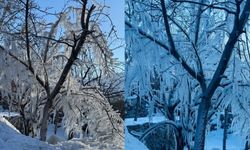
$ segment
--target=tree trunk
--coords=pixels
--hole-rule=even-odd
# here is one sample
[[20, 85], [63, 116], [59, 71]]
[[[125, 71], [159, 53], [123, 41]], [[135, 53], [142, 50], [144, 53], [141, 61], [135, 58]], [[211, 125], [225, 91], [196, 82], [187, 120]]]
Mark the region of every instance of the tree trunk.
[[49, 111], [50, 107], [51, 109], [52, 104], [52, 100], [50, 99], [48, 99], [43, 110], [43, 114], [42, 118], [43, 117], [42, 119], [40, 131], [40, 140], [42, 141], [46, 141], [47, 129], [48, 125]]
[[30, 131], [29, 120], [23, 120], [24, 124], [24, 134], [27, 136], [29, 136]]
[[184, 142], [184, 140], [182, 134], [182, 128], [178, 128], [178, 132], [177, 143], [177, 150], [183, 150], [185, 145]]
[[139, 112], [138, 113], [139, 109], [139, 96], [137, 94], [136, 103], [136, 108], [135, 112], [134, 121], [137, 121], [138, 116]]
[[199, 106], [198, 112], [198, 116], [197, 120], [195, 136], [195, 141], [194, 150], [204, 150], [205, 141], [205, 137], [207, 121], [208, 113], [210, 105], [210, 99], [203, 98]]
[[58, 125], [57, 127], [57, 121], [54, 126], [54, 132], [55, 136], [57, 133], [57, 129]]
[[226, 144], [227, 134], [228, 120], [228, 108], [229, 107], [225, 108], [224, 121], [224, 126], [223, 124], [224, 129], [223, 134], [223, 150], [226, 150]]

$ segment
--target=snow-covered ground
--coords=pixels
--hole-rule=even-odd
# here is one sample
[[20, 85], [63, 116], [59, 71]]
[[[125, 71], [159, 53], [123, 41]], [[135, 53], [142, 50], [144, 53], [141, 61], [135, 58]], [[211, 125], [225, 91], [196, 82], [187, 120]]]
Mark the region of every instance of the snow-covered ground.
[[[98, 143], [98, 141], [92, 141], [88, 139], [84, 139], [84, 144], [80, 139], [75, 139], [68, 141], [62, 141], [56, 145], [51, 145], [45, 142], [42, 142], [37, 139], [22, 135], [14, 126], [7, 121], [4, 117], [0, 116], [0, 150], [30, 150], [28, 149], [37, 150], [70, 150], [74, 149], [75, 150], [82, 149], [87, 150], [104, 149], [115, 150], [115, 148], [110, 145], [106, 143]], [[205, 150], [222, 150], [222, 144], [223, 130], [216, 130], [218, 131], [213, 131], [208, 134], [206, 138]], [[126, 126], [125, 129], [125, 150], [147, 150], [146, 146], [136, 138], [129, 133]], [[237, 135], [229, 134], [227, 141], [227, 150], [244, 150], [245, 139]], [[133, 122], [133, 118], [125, 119], [125, 126], [131, 125], [142, 124], [148, 122], [148, 117], [138, 118], [138, 120]], [[152, 120], [154, 123], [163, 121], [166, 118], [157, 116], [152, 118]], [[58, 128], [57, 136], [65, 139], [63, 129]], [[52, 135], [53, 126], [49, 126], [49, 131], [48, 138]]]
[[161, 122], [166, 120], [167, 119], [163, 116], [153, 116], [152, 118], [146, 117], [137, 118], [137, 121], [134, 121], [134, 118], [126, 118], [125, 120], [125, 124], [126, 126], [139, 125], [149, 122], [152, 123], [156, 123]]
[[[222, 150], [223, 138], [223, 130], [221, 129], [219, 130], [213, 131], [209, 133], [206, 137], [205, 146], [205, 150]], [[244, 150], [244, 148], [246, 140], [242, 137], [238, 135], [233, 134], [229, 134], [227, 139], [227, 143], [226, 148], [228, 150]]]
[[48, 144], [44, 142], [42, 142], [37, 139], [33, 138], [20, 134], [20, 132], [11, 124], [4, 118], [1, 115], [0, 118], [0, 150], [31, 150], [29, 149], [36, 150], [60, 150], [54, 146]]
[[[206, 137], [205, 146], [205, 150], [222, 150], [222, 144], [223, 134], [223, 130], [221, 129], [219, 130], [213, 131], [209, 133], [208, 134]], [[141, 142], [136, 138], [128, 132], [127, 127], [125, 129], [125, 150], [147, 150], [147, 147]], [[229, 134], [228, 136], [227, 143], [227, 150], [244, 150], [245, 143], [245, 139], [242, 137], [238, 135], [233, 134]], [[125, 119], [125, 126], [138, 125], [140, 125], [149, 122], [149, 118], [147, 117], [141, 117], [143, 118], [138, 118], [135, 122], [133, 118], [129, 118]], [[160, 122], [165, 120], [165, 117], [161, 116], [155, 116], [154, 118], [153, 116], [151, 122], [155, 123]]]
[[141, 142], [136, 138], [129, 133], [127, 128], [125, 128], [125, 150], [148, 150], [148, 148]]
[[[56, 145], [52, 145], [47, 143], [48, 142], [43, 142], [35, 138], [32, 138], [28, 136], [22, 135], [12, 124], [7, 121], [4, 117], [0, 116], [0, 150], [99, 150], [97, 149], [104, 150], [119, 150], [116, 146], [109, 143], [101, 143], [97, 140], [88, 138], [84, 139], [75, 139], [77, 138], [68, 141], [64, 141], [63, 133], [61, 129], [58, 130], [58, 135], [57, 133], [56, 137], [61, 139]], [[49, 130], [50, 130], [48, 136], [49, 138], [52, 134], [52, 128], [50, 125]]]

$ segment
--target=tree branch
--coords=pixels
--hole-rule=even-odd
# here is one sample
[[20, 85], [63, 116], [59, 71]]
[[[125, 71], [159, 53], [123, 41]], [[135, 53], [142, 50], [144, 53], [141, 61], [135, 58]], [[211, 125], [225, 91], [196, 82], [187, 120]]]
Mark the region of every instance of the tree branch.
[[174, 0], [172, 1], [177, 2], [184, 3], [182, 2], [187, 3], [191, 3], [203, 6], [207, 6], [205, 7], [216, 9], [223, 10], [231, 14], [235, 14], [237, 13], [227, 8], [223, 7], [215, 6], [217, 4], [206, 4], [194, 1], [188, 0]]
[[250, 11], [250, 0], [247, 0], [245, 4], [244, 10], [243, 10], [241, 15], [239, 19], [236, 18], [234, 26], [232, 31], [229, 36], [229, 38], [226, 44], [219, 63], [217, 68], [209, 85], [206, 91], [204, 97], [205, 95], [207, 99], [210, 99], [218, 86], [227, 67], [229, 61], [231, 57], [232, 52], [234, 48], [235, 43], [237, 42], [238, 38], [241, 34], [245, 25], [248, 20]]
[[52, 26], [48, 36], [45, 49], [44, 53], [43, 62], [46, 63], [47, 58], [47, 54], [49, 50], [50, 42], [52, 38], [53, 34], [54, 36], [55, 30], [57, 27], [61, 19], [61, 15], [62, 16], [61, 14], [58, 19]]
[[169, 50], [171, 54], [175, 58], [181, 63], [184, 68], [193, 78], [197, 79], [198, 83], [199, 82], [203, 87], [205, 83], [204, 81], [204, 77], [202, 73], [201, 75], [201, 72], [195, 72], [190, 66], [189, 67], [185, 61], [180, 55], [176, 49], [173, 38], [171, 34], [170, 28], [167, 15], [165, 4], [165, 1], [163, 0], [161, 0], [162, 13], [164, 21], [165, 28], [168, 39], [169, 45], [170, 46]]
[[[202, 79], [201, 75], [197, 73], [186, 63], [184, 59], [180, 57], [179, 53], [176, 51], [174, 52], [174, 56], [173, 53], [169, 48], [169, 47], [164, 44], [164, 43], [159, 40], [155, 38], [151, 35], [147, 33], [141, 29], [138, 28], [138, 33], [143, 36], [145, 37], [151, 41], [155, 43], [172, 54], [174, 58], [179, 62], [180, 62], [180, 63], [185, 70], [194, 78], [198, 80], [198, 81]], [[125, 21], [125, 25], [130, 28], [135, 28], [132, 24], [127, 21]]]
[[[78, 54], [80, 51], [87, 37], [91, 32], [89, 30], [89, 20], [92, 13], [96, 6], [92, 5], [87, 15], [87, 17], [86, 22], [83, 22], [84, 25], [81, 27], [84, 27], [79, 39], [76, 40], [74, 46], [73, 46], [71, 54], [64, 68], [56, 85], [50, 95], [50, 100], [53, 100], [59, 91], [60, 91], [61, 87], [65, 81], [66, 78], [74, 62], [77, 58]], [[85, 10], [86, 5], [84, 4], [83, 3], [83, 8], [81, 9]], [[85, 15], [85, 12], [83, 12], [82, 15]]]
[[29, 36], [28, 22], [29, 14], [29, 0], [26, 0], [25, 7], [26, 8], [25, 11], [25, 31], [26, 45], [27, 52], [28, 64], [28, 68], [31, 70], [33, 70], [30, 56], [30, 51]]
[[44, 82], [39, 76], [35, 74], [34, 70], [30, 69], [28, 65], [23, 61], [21, 60], [16, 56], [10, 52], [6, 50], [5, 49], [5, 48], [0, 45], [0, 49], [7, 53], [7, 54], [20, 63], [28, 69], [35, 77], [39, 84], [43, 87], [45, 87], [45, 83]]

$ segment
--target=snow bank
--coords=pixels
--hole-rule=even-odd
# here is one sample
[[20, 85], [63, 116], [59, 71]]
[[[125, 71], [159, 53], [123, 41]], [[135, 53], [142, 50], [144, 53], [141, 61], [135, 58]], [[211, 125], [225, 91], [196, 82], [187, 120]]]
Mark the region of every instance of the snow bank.
[[116, 144], [118, 145], [114, 145], [111, 143], [101, 142], [94, 139], [88, 138], [81, 139], [75, 138], [68, 141], [60, 142], [60, 143], [55, 146], [57, 146], [63, 150], [123, 150], [120, 147], [118, 143]]
[[100, 149], [115, 150], [119, 150], [119, 146], [114, 145], [110, 143], [100, 143], [99, 141], [88, 139], [81, 139], [83, 140], [78, 139], [74, 139], [67, 141], [58, 140], [56, 145], [51, 145], [44, 142], [42, 142], [37, 139], [26, 136], [21, 134], [12, 124], [7, 121], [4, 117], [0, 116], [0, 150], [96, 150]]
[[59, 149], [50, 145], [33, 138], [26, 136], [22, 135], [15, 127], [4, 118], [1, 115], [0, 118], [0, 149], [3, 150], [32, 150], [59, 150]]
[[136, 138], [129, 133], [127, 128], [125, 128], [125, 150], [148, 150], [148, 148]]

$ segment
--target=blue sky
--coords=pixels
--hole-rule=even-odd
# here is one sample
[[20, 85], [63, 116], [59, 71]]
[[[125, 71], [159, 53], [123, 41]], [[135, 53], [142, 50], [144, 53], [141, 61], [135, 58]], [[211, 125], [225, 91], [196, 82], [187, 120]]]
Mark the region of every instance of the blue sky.
[[[112, 19], [115, 26], [116, 26], [117, 32], [119, 36], [120, 37], [124, 38], [125, 33], [124, 18], [124, 0], [107, 0], [105, 1], [106, 5], [110, 6], [110, 16]], [[121, 49], [117, 49], [114, 53], [115, 53], [115, 57], [117, 57], [120, 59], [118, 60], [124, 61], [124, 48], [119, 48]]]
[[[105, 11], [109, 13], [114, 25], [116, 26], [118, 36], [122, 38], [124, 38], [125, 27], [124, 26], [124, 0], [96, 0], [102, 3], [105, 2], [106, 5], [110, 7], [110, 8]], [[52, 9], [48, 10], [51, 12], [60, 11], [67, 2], [69, 0], [36, 0], [34, 1], [38, 2], [41, 7], [44, 8], [50, 7]], [[124, 62], [124, 48], [120, 48], [114, 51], [114, 53], [115, 57], [119, 58], [119, 60]], [[90, 1], [92, 0], [88, 0]]]

